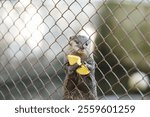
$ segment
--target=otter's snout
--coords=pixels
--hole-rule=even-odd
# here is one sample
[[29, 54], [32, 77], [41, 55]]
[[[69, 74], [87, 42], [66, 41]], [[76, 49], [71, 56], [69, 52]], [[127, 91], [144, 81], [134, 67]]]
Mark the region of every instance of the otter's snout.
[[86, 46], [81, 44], [79, 45], [77, 45], [80, 50], [82, 50], [86, 49]]

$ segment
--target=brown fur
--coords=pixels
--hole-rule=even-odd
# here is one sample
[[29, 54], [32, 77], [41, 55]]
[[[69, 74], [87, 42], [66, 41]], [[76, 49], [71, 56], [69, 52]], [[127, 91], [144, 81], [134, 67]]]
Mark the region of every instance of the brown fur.
[[[81, 40], [81, 43], [77, 43], [80, 44], [85, 44], [83, 43], [85, 40], [83, 39], [89, 40], [86, 37], [82, 36], [74, 36], [73, 38], [72, 36], [71, 44], [65, 56], [65, 63], [66, 77], [64, 83], [64, 92], [63, 99], [68, 100], [92, 100], [97, 99], [97, 92], [95, 76], [95, 62], [93, 58], [90, 50], [89, 51], [90, 46], [90, 42], [88, 45], [88, 46], [83, 49], [82, 53], [79, 53], [78, 51], [82, 45], [78, 45], [73, 41], [77, 41], [76, 40], [80, 42]], [[69, 54], [76, 55], [80, 57], [81, 58], [81, 62], [85, 64], [90, 71], [91, 72], [87, 75], [81, 75], [76, 73], [76, 70], [79, 66], [77, 64], [73, 66], [70, 66], [67, 59], [66, 58], [67, 54], [68, 56]], [[74, 49], [75, 47], [76, 45], [76, 49]]]

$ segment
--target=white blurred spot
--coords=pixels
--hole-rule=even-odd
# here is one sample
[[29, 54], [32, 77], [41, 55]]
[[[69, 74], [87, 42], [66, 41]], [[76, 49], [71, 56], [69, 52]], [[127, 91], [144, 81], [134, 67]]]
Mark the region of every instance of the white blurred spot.
[[149, 87], [148, 82], [149, 84], [149, 79], [147, 75], [145, 73], [141, 72], [135, 72], [137, 73], [133, 73], [130, 78], [128, 82], [129, 87], [134, 89], [135, 91], [136, 89], [137, 88], [144, 91], [145, 90]]
[[83, 35], [89, 38], [93, 41], [95, 40], [97, 34], [95, 29], [92, 27], [89, 27], [85, 28], [85, 29], [80, 31], [79, 34], [82, 35]]

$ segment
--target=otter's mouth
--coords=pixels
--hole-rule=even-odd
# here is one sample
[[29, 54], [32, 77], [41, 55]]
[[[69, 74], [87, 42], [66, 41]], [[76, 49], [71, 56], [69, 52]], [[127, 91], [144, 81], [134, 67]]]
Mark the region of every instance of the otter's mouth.
[[82, 54], [86, 52], [83, 50], [80, 50], [76, 51], [80, 54]]

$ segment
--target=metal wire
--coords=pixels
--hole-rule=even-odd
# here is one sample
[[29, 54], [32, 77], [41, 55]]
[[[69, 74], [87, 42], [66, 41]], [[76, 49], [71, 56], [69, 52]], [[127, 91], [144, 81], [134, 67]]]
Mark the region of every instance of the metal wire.
[[150, 24], [150, 2], [147, 0], [83, 0], [85, 1], [77, 0], [5, 0], [1, 0], [0, 3], [0, 100], [15, 99], [50, 99], [54, 100], [62, 99], [63, 91], [63, 84], [65, 77], [63, 58], [63, 54], [67, 47], [70, 36], [79, 34], [89, 37], [92, 41], [94, 50], [93, 53], [96, 64], [96, 71], [95, 76], [97, 83], [97, 87], [98, 99], [150, 99], [150, 40], [149, 36]]

